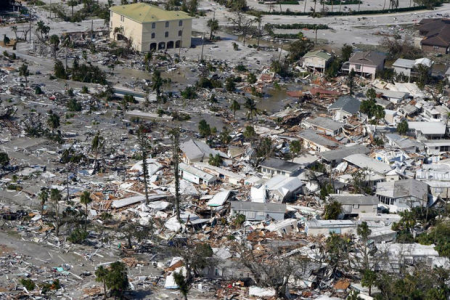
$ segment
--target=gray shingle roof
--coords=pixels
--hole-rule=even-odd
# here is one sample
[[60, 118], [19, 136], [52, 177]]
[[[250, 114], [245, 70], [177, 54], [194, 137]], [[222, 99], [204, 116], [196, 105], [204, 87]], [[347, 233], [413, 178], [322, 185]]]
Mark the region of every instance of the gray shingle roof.
[[358, 112], [360, 108], [361, 102], [357, 99], [351, 96], [347, 95], [338, 98], [336, 102], [335, 102], [330, 106], [329, 106], [328, 110], [343, 110], [351, 114], [354, 114]]
[[204, 159], [209, 157], [209, 154], [215, 155], [218, 154], [223, 157], [227, 156], [223, 153], [219, 151], [212, 149], [206, 144], [200, 141], [195, 141], [191, 139], [191, 140], [181, 143], [180, 146], [181, 151], [185, 154], [188, 159], [192, 161], [198, 160], [200, 161]]
[[332, 161], [341, 160], [346, 157], [353, 154], [367, 154], [371, 151], [366, 146], [362, 145], [356, 145], [349, 147], [345, 147], [337, 149], [319, 153], [319, 156], [324, 159], [328, 161]]
[[412, 196], [419, 199], [423, 199], [427, 196], [428, 192], [428, 186], [426, 183], [413, 179], [406, 179], [408, 180], [404, 180], [396, 181], [394, 185], [394, 198], [400, 198], [405, 197]]
[[374, 51], [366, 51], [364, 52], [355, 52], [351, 58], [348, 60], [352, 63], [355, 63], [367, 65], [377, 66], [381, 64], [386, 59], [386, 55], [382, 53]]
[[314, 143], [318, 145], [324, 146], [328, 148], [336, 148], [340, 145], [338, 143], [328, 139], [325, 137], [318, 134], [313, 130], [308, 129], [299, 133], [299, 136], [303, 139], [305, 139]]
[[309, 124], [326, 129], [334, 131], [338, 130], [344, 126], [344, 124], [334, 121], [328, 118], [320, 117], [315, 117], [317, 118], [305, 120], [305, 123]]
[[375, 196], [368, 196], [360, 194], [330, 194], [329, 197], [333, 200], [338, 202], [344, 205], [351, 205], [355, 204], [364, 205], [377, 205], [379, 201], [377, 197]]
[[264, 160], [264, 161], [260, 163], [260, 166], [274, 169], [279, 170], [283, 170], [289, 172], [294, 172], [300, 169], [302, 167], [299, 164], [276, 158], [269, 158]]

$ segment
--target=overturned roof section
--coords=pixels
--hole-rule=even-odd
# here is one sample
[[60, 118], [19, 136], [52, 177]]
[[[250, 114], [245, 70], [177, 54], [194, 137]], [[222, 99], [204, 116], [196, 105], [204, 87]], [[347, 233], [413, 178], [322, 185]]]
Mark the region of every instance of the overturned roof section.
[[186, 19], [192, 19], [189, 15], [181, 11], [167, 11], [160, 8], [156, 6], [150, 5], [146, 3], [134, 3], [134, 4], [114, 6], [109, 9], [113, 12], [130, 19], [139, 23], [145, 23], [163, 21], [181, 20]]

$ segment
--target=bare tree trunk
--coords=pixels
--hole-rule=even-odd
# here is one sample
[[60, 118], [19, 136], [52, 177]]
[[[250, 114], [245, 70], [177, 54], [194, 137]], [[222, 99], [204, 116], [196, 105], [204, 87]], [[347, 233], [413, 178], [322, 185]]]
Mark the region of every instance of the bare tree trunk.
[[142, 154], [143, 158], [143, 174], [144, 186], [146, 202], [147, 206], [149, 204], [148, 187], [148, 169], [146, 159], [146, 152], [144, 149]]
[[173, 159], [174, 165], [175, 187], [175, 200], [176, 208], [177, 220], [180, 221], [180, 195], [179, 190], [180, 190], [179, 169], [179, 132], [176, 128], [173, 133]]

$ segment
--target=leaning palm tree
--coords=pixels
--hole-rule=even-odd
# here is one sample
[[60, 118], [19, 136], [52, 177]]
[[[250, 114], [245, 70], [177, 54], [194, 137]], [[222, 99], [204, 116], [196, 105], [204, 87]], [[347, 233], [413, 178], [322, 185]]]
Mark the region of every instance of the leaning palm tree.
[[87, 227], [88, 209], [88, 204], [92, 202], [92, 200], [88, 191], [84, 191], [80, 197], [80, 202], [85, 205], [85, 218], [84, 229], [86, 232]]

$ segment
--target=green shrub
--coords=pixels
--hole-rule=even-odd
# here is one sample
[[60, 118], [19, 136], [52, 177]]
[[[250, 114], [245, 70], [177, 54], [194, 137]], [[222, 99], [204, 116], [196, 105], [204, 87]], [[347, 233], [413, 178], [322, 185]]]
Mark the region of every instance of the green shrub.
[[20, 278], [20, 283], [29, 291], [30, 291], [34, 290], [36, 286], [34, 282], [30, 279], [28, 279], [22, 278], [21, 280]]

